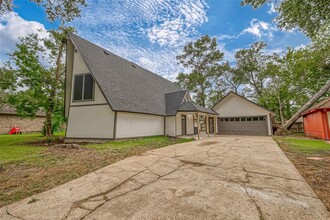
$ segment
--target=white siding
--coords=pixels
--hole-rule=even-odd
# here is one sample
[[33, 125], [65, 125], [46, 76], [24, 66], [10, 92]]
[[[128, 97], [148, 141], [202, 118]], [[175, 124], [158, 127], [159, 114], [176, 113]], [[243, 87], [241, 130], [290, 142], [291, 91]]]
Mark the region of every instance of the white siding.
[[95, 139], [102, 138], [110, 139], [113, 138], [114, 120], [114, 113], [111, 109], [96, 82], [95, 81], [94, 88], [94, 101], [82, 101], [74, 102], [73, 97], [74, 75], [86, 73], [90, 73], [79, 52], [74, 52], [72, 45], [69, 47], [68, 56], [68, 64], [66, 95], [66, 104], [69, 104], [68, 111], [68, 121], [66, 137], [69, 138], [91, 138]]
[[272, 136], [272, 126], [270, 112], [244, 99], [234, 94], [230, 94], [227, 98], [217, 105], [212, 109], [218, 113], [220, 117], [232, 117], [251, 116], [267, 116], [268, 126], [268, 134]]
[[182, 115], [181, 113], [177, 113], [176, 118], [176, 134], [177, 136], [182, 135], [182, 131], [181, 120], [181, 115]]
[[158, 116], [145, 114], [131, 113], [118, 112], [117, 115], [116, 133], [116, 137], [114, 138], [123, 138], [140, 137], [147, 136], [164, 135], [164, 117], [162, 116]]
[[187, 114], [186, 117], [186, 121], [187, 125], [186, 123], [187, 135], [189, 135], [194, 134], [193, 119], [193, 114]]
[[[99, 104], [103, 104], [107, 103], [107, 102], [99, 87], [95, 81], [94, 83], [95, 88], [94, 93], [94, 100], [92, 101], [75, 101], [77, 102], [72, 101], [73, 99], [73, 93], [72, 91], [71, 98], [71, 105], [84, 105]], [[89, 71], [81, 56], [79, 52], [75, 52], [74, 55], [73, 74], [74, 75], [86, 73], [89, 73]], [[71, 84], [71, 88], [73, 88], [74, 84], [74, 80], [72, 80]]]
[[168, 116], [170, 117], [166, 117], [165, 122], [165, 134], [169, 136], [176, 136], [175, 133], [175, 129], [176, 117], [174, 116]]
[[244, 99], [232, 94], [225, 99], [225, 100], [214, 107], [213, 110], [220, 114], [220, 117], [226, 117], [245, 116], [254, 116], [267, 115], [270, 113], [269, 112]]
[[108, 105], [96, 105], [94, 106], [87, 106], [71, 107], [70, 109], [67, 130], [66, 137], [69, 138], [113, 138], [114, 118], [114, 113]]

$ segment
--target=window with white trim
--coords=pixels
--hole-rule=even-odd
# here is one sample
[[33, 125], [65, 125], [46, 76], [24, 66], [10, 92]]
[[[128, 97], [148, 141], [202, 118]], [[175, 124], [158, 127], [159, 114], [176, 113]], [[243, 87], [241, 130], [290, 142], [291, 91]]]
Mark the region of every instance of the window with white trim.
[[94, 98], [94, 81], [92, 76], [90, 73], [76, 75], [74, 75], [74, 84], [73, 97], [73, 101], [92, 101]]

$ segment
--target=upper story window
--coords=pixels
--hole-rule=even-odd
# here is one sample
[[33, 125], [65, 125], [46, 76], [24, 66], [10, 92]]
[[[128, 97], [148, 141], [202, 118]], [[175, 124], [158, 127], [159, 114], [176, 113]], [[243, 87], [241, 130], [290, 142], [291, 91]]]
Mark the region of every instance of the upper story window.
[[88, 73], [86, 74], [75, 75], [74, 78], [74, 86], [73, 101], [89, 101], [93, 100], [94, 92], [94, 82], [93, 78], [90, 73]]

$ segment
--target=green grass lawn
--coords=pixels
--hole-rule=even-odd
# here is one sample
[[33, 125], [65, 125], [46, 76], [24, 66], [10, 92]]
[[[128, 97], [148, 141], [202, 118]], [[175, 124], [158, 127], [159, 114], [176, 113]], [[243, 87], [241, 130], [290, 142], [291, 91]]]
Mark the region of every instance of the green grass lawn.
[[80, 145], [80, 149], [51, 148], [55, 144], [57, 139], [65, 137], [63, 133], [59, 133], [52, 138], [47, 138], [39, 134], [5, 135], [0, 135], [0, 207], [49, 189], [113, 163], [128, 157], [146, 152], [146, 151], [178, 143], [192, 141], [192, 139], [185, 139], [171, 138], [164, 136], [149, 137], [136, 139], [112, 141], [100, 144], [88, 144]]
[[329, 185], [330, 181], [330, 144], [322, 140], [311, 139], [304, 137], [274, 137], [275, 140], [287, 156], [292, 162], [301, 174], [313, 189], [318, 196], [330, 211], [330, 189]]
[[169, 145], [173, 143], [173, 140], [175, 140], [175, 143], [180, 143], [189, 142], [193, 139], [172, 139], [168, 137], [160, 136], [155, 136], [153, 137], [149, 137], [134, 139], [122, 140], [112, 141], [101, 144], [89, 144], [84, 146], [85, 148], [94, 149], [100, 151], [104, 151], [108, 150], [112, 151], [114, 150], [123, 151], [128, 150], [132, 148], [147, 146], [154, 148], [158, 148], [163, 147]]
[[34, 158], [39, 157], [41, 153], [45, 151], [47, 148], [39, 146], [32, 146], [25, 143], [29, 142], [45, 141], [49, 140], [50, 141], [56, 139], [56, 137], [63, 137], [65, 133], [57, 133], [54, 138], [48, 138], [44, 137], [40, 134], [32, 134], [10, 135], [0, 135], [0, 165], [8, 163], [16, 162], [33, 159]]
[[276, 141], [281, 144], [292, 150], [297, 151], [301, 153], [314, 154], [323, 153], [329, 151], [330, 151], [330, 144], [329, 144], [322, 140], [316, 140], [312, 139], [302, 138], [284, 137], [286, 138], [275, 138]]

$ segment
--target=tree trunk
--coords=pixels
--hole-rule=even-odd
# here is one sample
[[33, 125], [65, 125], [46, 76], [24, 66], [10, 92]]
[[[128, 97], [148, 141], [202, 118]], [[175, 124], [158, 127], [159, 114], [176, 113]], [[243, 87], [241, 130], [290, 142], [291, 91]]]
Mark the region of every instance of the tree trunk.
[[284, 121], [283, 110], [283, 106], [280, 98], [280, 94], [278, 94], [278, 98], [277, 96], [279, 106], [279, 110], [281, 122], [281, 126], [283, 126], [285, 122]]
[[49, 102], [49, 107], [46, 114], [46, 122], [45, 124], [46, 136], [51, 137], [53, 132], [52, 123], [52, 117], [56, 103], [55, 102], [56, 99], [55, 98], [57, 94], [57, 86], [59, 82], [60, 78], [60, 69], [61, 61], [63, 54], [64, 47], [65, 45], [63, 41], [59, 48], [59, 51], [56, 62], [55, 77], [55, 81], [56, 82], [52, 83], [52, 89], [50, 93]]
[[295, 122], [301, 115], [304, 112], [309, 108], [323, 95], [330, 89], [330, 80], [328, 80], [324, 86], [308, 100], [309, 101], [297, 111], [283, 126], [276, 131], [276, 135], [277, 133], [279, 135], [283, 133], [283, 131], [290, 129], [291, 127]]
[[50, 137], [52, 137], [52, 113], [48, 110], [46, 114], [45, 129], [45, 136]]

